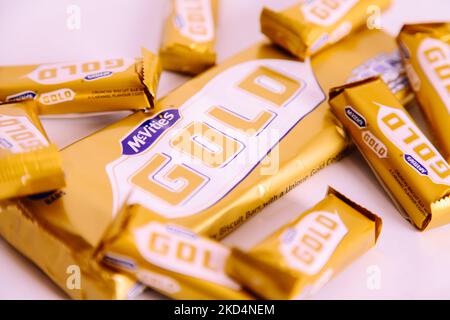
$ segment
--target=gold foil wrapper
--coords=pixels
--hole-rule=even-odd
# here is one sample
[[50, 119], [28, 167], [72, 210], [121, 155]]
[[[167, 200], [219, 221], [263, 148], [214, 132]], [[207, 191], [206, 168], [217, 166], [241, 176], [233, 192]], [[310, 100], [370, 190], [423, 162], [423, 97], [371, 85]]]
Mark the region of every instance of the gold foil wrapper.
[[[348, 79], [356, 67], [376, 55], [394, 50], [396, 44], [393, 38], [379, 31], [364, 31], [305, 62], [300, 62], [274, 47], [265, 43], [256, 44], [183, 85], [158, 101], [152, 114], [138, 112], [61, 150], [66, 176], [67, 187], [48, 195], [20, 200], [20, 205], [30, 212], [39, 224], [30, 224], [28, 239], [40, 247], [27, 255], [49, 275], [63, 272], [67, 267], [64, 261], [90, 260], [106, 229], [128, 199], [130, 190], [134, 190], [129, 202], [139, 205], [181, 227], [190, 229], [201, 236], [221, 239], [273, 201], [279, 198], [324, 167], [341, 158], [349, 142], [340, 124], [329, 111], [324, 92]], [[104, 288], [100, 295], [117, 299], [126, 297], [121, 274], [116, 272], [107, 280], [98, 279], [94, 294], [99, 295], [98, 288]], [[67, 290], [63, 278], [53, 278], [57, 284], [73, 297], [91, 297], [89, 288], [81, 286], [82, 294]], [[27, 216], [19, 212], [3, 216], [5, 226], [12, 219], [26, 221]], [[52, 248], [40, 240], [43, 230], [53, 237]], [[72, 239], [81, 239], [89, 250], [78, 251]], [[61, 264], [53, 264], [45, 258], [54, 255], [61, 256]], [[82, 276], [90, 277], [91, 271], [80, 262]], [[12, 244], [21, 241], [10, 235]], [[336, 59], [343, 62], [336, 66]]]
[[408, 74], [411, 85], [416, 95], [418, 101], [431, 129], [438, 148], [447, 161], [450, 161], [450, 23], [431, 23], [427, 24], [421, 24], [405, 25], [402, 29], [397, 39], [402, 50], [402, 54]]
[[[261, 31], [275, 43], [302, 60], [326, 48], [342, 39], [355, 30], [364, 25], [369, 24], [369, 19], [375, 23], [377, 22], [368, 14], [379, 15], [381, 11], [389, 6], [391, 0], [358, 0], [336, 1], [312, 0], [304, 0], [282, 11], [278, 12], [272, 10], [268, 8], [264, 8], [260, 17]], [[367, 25], [371, 28], [375, 28], [375, 25], [371, 26]]]
[[0, 102], [10, 102], [34, 99], [36, 103], [39, 114], [50, 115], [127, 110], [149, 109], [153, 107], [161, 70], [159, 59], [148, 50], [142, 48], [142, 58], [138, 59], [123, 58], [61, 63], [56, 63], [36, 65], [12, 66], [0, 66]]
[[372, 169], [391, 197], [398, 205], [405, 218], [413, 224], [420, 230], [436, 227], [450, 222], [450, 166], [430, 142], [417, 126], [383, 81], [378, 78], [371, 78], [363, 81], [332, 89], [330, 93], [330, 103], [333, 113], [337, 116]]
[[216, 53], [215, 49], [216, 37], [216, 29], [218, 14], [218, 4], [219, 0], [171, 0], [172, 9], [165, 23], [162, 44], [159, 52], [163, 67], [166, 70], [179, 72], [194, 75], [198, 74], [213, 66], [216, 61]]
[[347, 198], [335, 190], [330, 188], [325, 198], [312, 208], [302, 213], [299, 217], [288, 223], [246, 252], [234, 248], [226, 266], [227, 273], [256, 295], [265, 299], [299, 299], [308, 297], [313, 294], [331, 278], [364, 253], [374, 246], [381, 230], [382, 222], [380, 218]]
[[0, 200], [55, 190], [64, 186], [64, 174], [62, 170], [62, 159], [55, 145], [50, 144], [43, 128], [38, 118], [33, 100], [26, 102], [5, 104], [0, 106]]
[[93, 247], [78, 236], [47, 226], [46, 221], [39, 216], [32, 213], [18, 200], [8, 201], [0, 202], [0, 232], [3, 238], [34, 263], [65, 291], [67, 295], [74, 299], [119, 299], [132, 298], [135, 293], [139, 292], [140, 287], [133, 279], [125, 275], [119, 274], [104, 266], [100, 266], [93, 260]]
[[142, 283], [169, 297], [176, 299], [203, 299], [234, 300], [251, 299], [250, 295], [241, 289], [240, 285], [225, 274], [225, 264], [230, 255], [230, 249], [220, 243], [198, 235], [187, 229], [171, 223], [166, 219], [149, 211], [141, 206], [131, 206], [126, 207], [116, 218], [103, 239], [98, 252], [98, 259], [111, 266], [130, 275]]

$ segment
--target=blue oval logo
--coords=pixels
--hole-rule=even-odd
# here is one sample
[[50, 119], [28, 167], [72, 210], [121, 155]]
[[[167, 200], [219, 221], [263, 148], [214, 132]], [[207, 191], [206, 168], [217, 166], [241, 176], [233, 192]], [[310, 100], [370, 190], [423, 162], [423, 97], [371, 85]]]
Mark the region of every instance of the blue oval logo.
[[366, 126], [366, 122], [365, 118], [350, 107], [346, 107], [345, 109], [345, 113], [348, 118], [355, 123], [358, 127], [363, 128], [367, 127]]
[[412, 156], [408, 154], [405, 154], [404, 157], [405, 161], [410, 165], [417, 171], [422, 175], [428, 175], [428, 172], [426, 168], [422, 165]]
[[182, 28], [186, 25], [185, 24], [182, 17], [180, 15], [176, 15], [174, 19], [174, 22], [178, 29], [184, 29]]
[[125, 258], [126, 257], [120, 257], [113, 256], [109, 254], [106, 254], [103, 258], [105, 263], [112, 265], [121, 267], [128, 270], [134, 270], [136, 269], [136, 265], [133, 260]]
[[45, 192], [38, 194], [34, 194], [27, 197], [27, 199], [34, 200], [42, 200], [47, 198], [54, 194], [57, 191], [48, 191], [50, 192]]
[[0, 149], [11, 149], [13, 146], [14, 145], [7, 140], [8, 139], [0, 138], [0, 147], [1, 147]]
[[112, 71], [102, 71], [104, 72], [100, 72], [92, 74], [85, 76], [85, 78], [84, 79], [88, 81], [96, 80], [97, 79], [107, 77], [112, 75]]
[[33, 99], [36, 97], [36, 93], [32, 91], [26, 91], [11, 95], [6, 98], [7, 103], [8, 102], [20, 101]]
[[121, 142], [123, 155], [133, 155], [138, 154], [148, 149], [162, 134], [176, 123], [180, 119], [180, 115], [178, 109], [169, 109], [159, 113], [153, 117], [144, 121], [126, 137]]

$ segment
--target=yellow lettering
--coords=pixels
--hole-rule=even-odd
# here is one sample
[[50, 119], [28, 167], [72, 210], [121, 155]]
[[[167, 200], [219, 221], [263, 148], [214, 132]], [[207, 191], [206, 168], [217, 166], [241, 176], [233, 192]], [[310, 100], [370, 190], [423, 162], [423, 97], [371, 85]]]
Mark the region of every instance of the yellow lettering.
[[295, 80], [266, 67], [260, 67], [253, 72], [240, 83], [238, 87], [260, 98], [273, 103], [277, 106], [280, 107], [286, 104], [300, 88], [301, 84]]
[[196, 252], [196, 248], [192, 245], [187, 243], [181, 242], [180, 242], [178, 246], [177, 253], [177, 258], [181, 260], [186, 262], [193, 263], [195, 259]]
[[184, 201], [205, 182], [205, 178], [194, 171], [182, 165], [174, 165], [168, 173], [162, 177], [170, 181], [178, 180], [183, 181], [183, 186], [177, 190], [170, 189], [156, 181], [153, 176], [162, 167], [168, 162], [168, 158], [161, 154], [155, 154], [148, 163], [131, 178], [131, 182], [135, 185], [142, 188], [148, 192], [167, 202], [172, 205], [178, 205]]
[[193, 122], [170, 140], [171, 146], [201, 161], [208, 166], [214, 168], [219, 167], [234, 157], [238, 152], [240, 148], [239, 143], [235, 140], [226, 136], [218, 130], [214, 129], [203, 123], [197, 122]]
[[260, 112], [254, 119], [246, 119], [223, 108], [219, 106], [216, 106], [208, 111], [208, 115], [220, 121], [221, 122], [249, 135], [252, 135], [258, 132], [267, 125], [267, 124], [273, 117], [272, 113], [265, 111]]
[[162, 255], [166, 255], [169, 251], [169, 247], [168, 243], [170, 240], [168, 236], [158, 233], [155, 232], [151, 234], [149, 246], [150, 250], [154, 252]]

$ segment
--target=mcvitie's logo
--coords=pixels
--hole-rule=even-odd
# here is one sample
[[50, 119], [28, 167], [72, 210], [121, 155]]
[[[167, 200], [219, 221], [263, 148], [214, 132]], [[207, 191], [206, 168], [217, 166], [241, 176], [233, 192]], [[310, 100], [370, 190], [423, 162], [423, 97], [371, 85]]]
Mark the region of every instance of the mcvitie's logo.
[[126, 137], [121, 142], [123, 155], [133, 155], [138, 154], [148, 149], [164, 132], [175, 124], [181, 117], [177, 109], [169, 109], [159, 113], [153, 117], [144, 121]]

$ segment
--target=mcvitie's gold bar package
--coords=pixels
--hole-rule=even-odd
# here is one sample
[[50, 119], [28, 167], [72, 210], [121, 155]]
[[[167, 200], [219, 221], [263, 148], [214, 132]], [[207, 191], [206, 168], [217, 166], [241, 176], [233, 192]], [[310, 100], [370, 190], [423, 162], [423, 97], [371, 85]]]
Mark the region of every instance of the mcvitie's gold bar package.
[[258, 296], [265, 299], [300, 299], [308, 297], [318, 290], [335, 275], [353, 261], [375, 245], [383, 223], [380, 218], [347, 198], [330, 187], [326, 197], [312, 208], [303, 213], [299, 217], [285, 225], [252, 248], [246, 252], [234, 248], [226, 265], [226, 271], [229, 275]]
[[260, 17], [261, 27], [261, 31], [274, 42], [302, 60], [337, 42], [352, 32], [365, 24], [369, 17], [369, 8], [378, 14], [381, 10], [387, 8], [391, 1], [387, 0], [304, 0], [280, 12], [274, 11], [268, 8], [264, 8]]
[[330, 104], [332, 110], [342, 123], [358, 148], [386, 190], [404, 212], [405, 218], [415, 225], [418, 229], [423, 230], [450, 223], [450, 166], [433, 146], [388, 88], [379, 78], [371, 78], [362, 81], [335, 88], [330, 91]]
[[164, 32], [160, 52], [160, 56], [164, 70], [180, 72], [193, 75], [200, 73], [214, 65], [216, 61], [216, 53], [215, 49], [216, 37], [216, 29], [218, 14], [218, 0], [170, 0], [172, 5], [171, 12], [164, 25]]
[[56, 146], [49, 143], [48, 139], [36, 113], [34, 101], [27, 101], [25, 102], [4, 104], [0, 106], [0, 200], [17, 197], [59, 189], [65, 185], [61, 157]]
[[411, 85], [413, 89], [434, 136], [436, 140], [438, 148], [447, 161], [450, 161], [450, 22], [445, 23], [433, 23], [425, 24], [405, 25], [398, 36], [398, 40], [405, 63]]
[[142, 283], [169, 297], [176, 299], [213, 299], [218, 300], [231, 299], [235, 300], [252, 299], [250, 295], [242, 290], [241, 286], [225, 274], [225, 265], [230, 255], [230, 249], [219, 242], [202, 237], [183, 227], [170, 223], [170, 220], [152, 212], [139, 205], [130, 205], [120, 212], [103, 238], [98, 251], [98, 259], [111, 266], [127, 273]]
[[[51, 194], [19, 200], [18, 206], [25, 211], [4, 209], [0, 211], [0, 234], [39, 266], [63, 289], [74, 298], [127, 298], [128, 292], [125, 288], [133, 283], [123, 273], [106, 270], [98, 277], [94, 277], [102, 267], [91, 258], [107, 227], [126, 202], [139, 205], [179, 226], [189, 229], [200, 235], [218, 239], [222, 238], [272, 202], [279, 198], [322, 168], [340, 159], [349, 142], [342, 127], [329, 110], [325, 94], [331, 87], [344, 83], [352, 74], [354, 69], [376, 56], [394, 51], [396, 47], [395, 39], [379, 31], [364, 30], [306, 62], [300, 62], [274, 46], [264, 43], [256, 44], [183, 85], [158, 101], [152, 114], [138, 112], [104, 129], [69, 146], [61, 151], [66, 177], [67, 187]], [[68, 265], [79, 265], [84, 281], [79, 289], [68, 289], [66, 282]], [[33, 242], [34, 250], [27, 249], [28, 242]]]
[[124, 58], [34, 65], [12, 66], [0, 66], [0, 103], [34, 99], [38, 109], [38, 113], [46, 115], [53, 114], [64, 114], [126, 110], [148, 109], [153, 107], [161, 70], [159, 58], [146, 49], [142, 49], [142, 58], [137, 59], [131, 58]]

